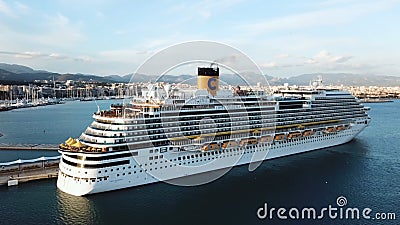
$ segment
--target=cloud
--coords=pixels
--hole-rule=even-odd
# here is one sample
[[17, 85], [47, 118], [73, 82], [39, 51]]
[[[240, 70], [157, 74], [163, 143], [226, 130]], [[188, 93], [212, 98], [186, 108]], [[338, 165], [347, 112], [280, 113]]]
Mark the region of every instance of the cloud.
[[123, 30], [118, 29], [114, 31], [114, 34], [118, 36], [120, 36], [124, 35], [128, 33], [128, 31], [124, 30]]
[[74, 61], [87, 62], [91, 62], [92, 58], [88, 56], [79, 56], [75, 57], [73, 56], [69, 56], [57, 53], [44, 53], [36, 51], [15, 52], [7, 51], [0, 51], [0, 55], [7, 55], [11, 56], [15, 58], [24, 59], [32, 59], [32, 60], [40, 58], [46, 60], [67, 60]]
[[152, 49], [157, 48], [164, 47], [169, 44], [171, 44], [171, 38], [169, 39], [155, 39], [149, 40], [144, 43], [144, 48], [147, 49]]
[[120, 62], [131, 63], [135, 62], [136, 63], [140, 63], [152, 54], [154, 53], [150, 51], [143, 51], [128, 49], [120, 49], [118, 50], [113, 50], [101, 51], [99, 54], [99, 60], [106, 61], [116, 61]]
[[[199, 18], [202, 20], [208, 20], [217, 14], [224, 10], [233, 7], [244, 0], [203, 0], [195, 3], [189, 1], [182, 3], [182, 2], [171, 6], [167, 11], [168, 14], [177, 15], [178, 13], [181, 19], [177, 23], [180, 24], [194, 20], [198, 20]], [[174, 26], [176, 26], [175, 22]]]
[[100, 10], [96, 10], [96, 13], [95, 14], [97, 17], [102, 19], [105, 18], [105, 14], [101, 11]]
[[260, 67], [263, 69], [272, 70], [276, 70], [288, 68], [299, 67], [303, 67], [304, 65], [304, 63], [292, 62], [282, 62], [278, 63], [273, 61], [271, 62], [269, 62], [261, 64]]
[[8, 5], [2, 0], [0, 0], [0, 13], [3, 13], [9, 16], [14, 17], [15, 17], [15, 14], [14, 13]]
[[306, 61], [307, 64], [325, 64], [340, 63], [344, 63], [348, 61], [354, 57], [350, 56], [335, 56], [328, 52], [324, 50], [322, 52], [321, 50], [318, 54], [311, 58], [307, 60]]
[[74, 61], [85, 62], [92, 62], [93, 60], [91, 57], [87, 56], [80, 56], [78, 57], [77, 57], [73, 59]]
[[299, 71], [310, 72], [345, 71], [353, 71], [360, 68], [354, 66], [355, 64], [348, 63], [354, 56], [344, 55], [335, 55], [325, 50], [318, 53], [312, 57], [291, 55], [287, 54], [278, 54], [273, 56], [271, 60], [260, 64], [260, 67], [265, 70], [269, 73], [272, 71], [279, 73], [284, 73], [288, 71], [293, 74], [293, 73], [299, 73]]
[[32, 59], [44, 57], [48, 57], [51, 58], [54, 54], [55, 53], [49, 54], [44, 54], [40, 52], [34, 51], [16, 52], [4, 51], [0, 51], [0, 54], [13, 56], [13, 57], [17, 58], [28, 59]]
[[51, 59], [59, 59], [57, 60], [66, 59], [70, 58], [64, 55], [62, 55], [58, 53], [52, 53], [47, 56]]
[[26, 5], [19, 2], [14, 2], [15, 8], [17, 10], [19, 11], [17, 12], [26, 13], [29, 11], [29, 7]]
[[364, 15], [375, 12], [391, 8], [394, 2], [389, 0], [381, 0], [383, 1], [378, 1], [362, 3], [345, 4], [341, 4], [338, 6], [329, 8], [325, 7], [312, 11], [268, 19], [257, 23], [240, 25], [236, 28], [243, 30], [244, 29], [253, 34], [257, 34], [282, 30], [294, 30], [333, 25], [344, 24]]
[[56, 13], [55, 15], [49, 15], [45, 16], [46, 19], [40, 28], [44, 30], [39, 33], [33, 34], [28, 38], [37, 43], [40, 43], [41, 45], [53, 47], [55, 46], [60, 47], [72, 46], [76, 44], [80, 43], [86, 40], [86, 36], [82, 32], [83, 28], [83, 24], [79, 22], [73, 22], [66, 16], [60, 13]]
[[34, 52], [26, 51], [28, 52], [18, 53], [14, 55], [17, 58], [24, 58], [28, 59], [41, 57], [45, 56], [42, 53], [38, 52]]
[[338, 57], [337, 57], [333, 60], [337, 63], [343, 63], [348, 61], [354, 57], [351, 56], [340, 56]]
[[274, 58], [283, 59], [291, 57], [290, 56], [290, 55], [286, 53], [282, 53], [282, 54], [275, 55]]
[[262, 66], [260, 67], [265, 68], [276, 68], [277, 67], [277, 63], [275, 62], [268, 62], [260, 65]]
[[21, 15], [26, 13], [29, 12], [30, 8], [28, 6], [17, 1], [12, 4], [8, 4], [2, 0], [0, 0], [0, 14], [2, 13], [10, 17], [17, 18]]

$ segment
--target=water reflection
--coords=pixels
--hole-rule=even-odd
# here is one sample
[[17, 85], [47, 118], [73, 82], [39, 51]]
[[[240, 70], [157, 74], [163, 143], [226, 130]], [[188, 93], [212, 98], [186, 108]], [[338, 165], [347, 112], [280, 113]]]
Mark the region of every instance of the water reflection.
[[59, 222], [63, 224], [94, 224], [98, 220], [97, 215], [97, 211], [93, 202], [89, 199], [85, 197], [78, 197], [67, 194], [57, 189], [57, 207], [59, 214]]

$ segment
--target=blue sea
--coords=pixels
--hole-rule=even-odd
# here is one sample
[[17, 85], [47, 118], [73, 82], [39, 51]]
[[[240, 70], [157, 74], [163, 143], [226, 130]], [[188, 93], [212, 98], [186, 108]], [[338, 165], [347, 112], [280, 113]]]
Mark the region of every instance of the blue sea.
[[[46, 180], [24, 183], [16, 187], [0, 187], [0, 224], [202, 224], [382, 224], [400, 224], [400, 100], [388, 103], [371, 103], [366, 105], [370, 107], [371, 124], [351, 142], [343, 145], [263, 162], [255, 171], [249, 173], [248, 166], [235, 167], [222, 177], [210, 183], [192, 187], [173, 186], [164, 182], [83, 197], [76, 197], [57, 191], [56, 180]], [[65, 104], [0, 112], [0, 132], [5, 135], [0, 138], [0, 143], [60, 143], [71, 137], [77, 137], [92, 121], [91, 114], [97, 110], [97, 104], [102, 109], [107, 109], [112, 101], [100, 101], [96, 102], [69, 102]], [[281, 219], [276, 212], [280, 207], [286, 209], [286, 217], [291, 209], [315, 208], [319, 216], [321, 209], [330, 207], [337, 207], [337, 218], [331, 218], [326, 211], [321, 219]], [[56, 151], [0, 151], [0, 162], [40, 157], [58, 155]], [[370, 218], [350, 219], [340, 218], [340, 211], [348, 208], [371, 209]], [[258, 218], [257, 211], [266, 205], [269, 213], [271, 208], [276, 208], [275, 212], [263, 219]], [[394, 212], [396, 219], [379, 220], [376, 213], [388, 215]], [[346, 200], [346, 204], [339, 206], [337, 202], [339, 197]]]

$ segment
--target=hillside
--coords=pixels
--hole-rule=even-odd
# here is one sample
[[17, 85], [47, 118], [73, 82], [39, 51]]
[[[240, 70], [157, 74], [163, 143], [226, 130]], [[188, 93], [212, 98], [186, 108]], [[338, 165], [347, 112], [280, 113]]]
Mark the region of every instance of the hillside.
[[[158, 76], [144, 75], [142, 74], [133, 76], [130, 74], [122, 76], [116, 75], [102, 76], [82, 74], [62, 74], [45, 71], [35, 70], [29, 67], [13, 64], [0, 63], [0, 83], [5, 83], [5, 81], [18, 83], [23, 82], [32, 82], [36, 80], [52, 80], [54, 75], [55, 81], [64, 81], [68, 80], [92, 82], [106, 82], [110, 83], [115, 82], [152, 82], [185, 83], [193, 85], [197, 83], [196, 77], [191, 75], [170, 75]], [[253, 73], [243, 74], [243, 78], [237, 75], [220, 74], [221, 84], [242, 85], [248, 84], [255, 85], [259, 82], [265, 85], [265, 79], [269, 82], [270, 85], [282, 85], [285, 83], [289, 83], [289, 85], [308, 85], [311, 80], [315, 79], [319, 76], [322, 76], [324, 84], [329, 85], [362, 86], [400, 86], [400, 77], [394, 76], [365, 75], [345, 73], [330, 73], [306, 74], [298, 75], [287, 78], [282, 78], [265, 75], [265, 78], [261, 76]]]

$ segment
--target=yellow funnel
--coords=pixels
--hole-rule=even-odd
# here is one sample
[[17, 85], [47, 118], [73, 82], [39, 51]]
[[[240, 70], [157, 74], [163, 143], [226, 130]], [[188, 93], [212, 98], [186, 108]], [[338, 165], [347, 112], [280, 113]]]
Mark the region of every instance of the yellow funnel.
[[198, 71], [198, 89], [201, 90], [207, 90], [211, 95], [215, 96], [217, 91], [219, 90], [219, 68], [200, 68], [199, 66]]

